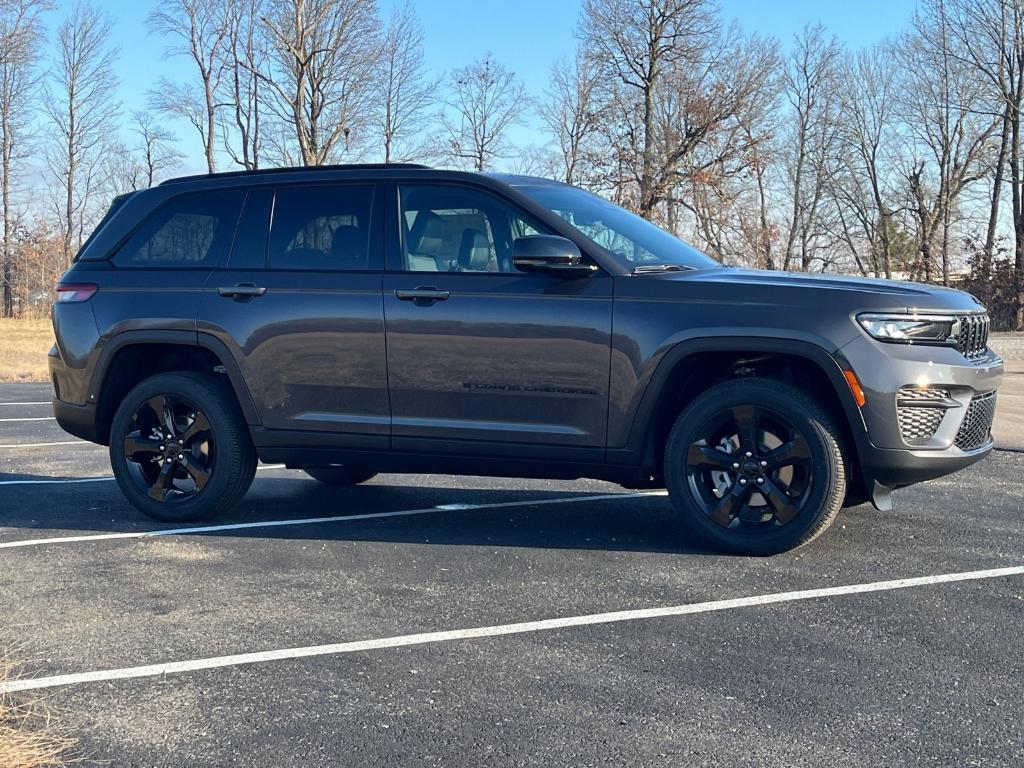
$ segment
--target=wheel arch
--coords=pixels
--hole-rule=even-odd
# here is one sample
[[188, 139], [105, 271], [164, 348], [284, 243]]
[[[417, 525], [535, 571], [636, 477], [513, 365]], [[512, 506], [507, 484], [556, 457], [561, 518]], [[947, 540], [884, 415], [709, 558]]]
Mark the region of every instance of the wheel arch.
[[[625, 453], [640, 457], [644, 469], [659, 477], [665, 442], [675, 420], [682, 408], [698, 394], [714, 384], [741, 376], [758, 375], [789, 381], [822, 402], [835, 419], [850, 453], [849, 459], [856, 464], [867, 433], [865, 423], [844, 376], [844, 361], [816, 344], [800, 340], [752, 337], [716, 337], [693, 339], [680, 342], [665, 352], [646, 387], [635, 413]], [[860, 479], [859, 467], [854, 467], [850, 479]]]
[[261, 422], [251, 394], [233, 357], [224, 343], [208, 334], [176, 330], [123, 331], [102, 346], [89, 387], [89, 401], [96, 404], [96, 433], [98, 443], [107, 444], [114, 413], [120, 400], [135, 384], [155, 374], [178, 370], [192, 370], [222, 373], [227, 376], [239, 405], [249, 426], [258, 426]]

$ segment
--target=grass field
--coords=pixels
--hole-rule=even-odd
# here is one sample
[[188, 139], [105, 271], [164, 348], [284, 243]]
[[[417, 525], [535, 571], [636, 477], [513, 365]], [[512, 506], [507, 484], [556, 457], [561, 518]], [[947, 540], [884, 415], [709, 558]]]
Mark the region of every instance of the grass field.
[[47, 364], [47, 353], [54, 341], [50, 319], [31, 320], [11, 319], [0, 319], [0, 382], [15, 382], [46, 381], [48, 377]]

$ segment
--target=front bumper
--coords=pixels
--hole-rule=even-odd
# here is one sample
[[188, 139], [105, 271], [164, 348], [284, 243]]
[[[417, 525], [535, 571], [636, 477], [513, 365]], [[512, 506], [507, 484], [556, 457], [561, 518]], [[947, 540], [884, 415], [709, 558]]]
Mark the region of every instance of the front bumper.
[[[983, 446], [970, 451], [964, 451], [954, 447], [944, 451], [901, 449], [884, 449], [873, 446], [862, 447], [860, 454], [861, 470], [866, 480], [894, 489], [945, 476], [966, 468], [986, 457], [994, 448], [994, 443], [990, 438]], [[869, 481], [868, 488], [872, 487]]]
[[[993, 413], [991, 407], [1004, 371], [1003, 361], [993, 354], [979, 361], [970, 361], [955, 349], [920, 345], [885, 344], [864, 335], [841, 348], [841, 365], [856, 373], [868, 401], [861, 410], [866, 434], [858, 442], [859, 465], [869, 497], [879, 485], [881, 490], [898, 488], [947, 475], [965, 468], [981, 460], [994, 449], [990, 428]], [[976, 422], [979, 412], [987, 419], [980, 429]], [[910, 400], [916, 393], [922, 396], [921, 401]]]

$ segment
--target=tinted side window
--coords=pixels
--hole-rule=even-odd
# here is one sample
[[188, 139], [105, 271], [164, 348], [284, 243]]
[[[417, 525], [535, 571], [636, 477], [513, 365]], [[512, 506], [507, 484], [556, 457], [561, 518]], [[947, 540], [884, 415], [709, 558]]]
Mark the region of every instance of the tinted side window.
[[365, 185], [333, 185], [329, 186], [282, 188], [276, 192], [270, 246], [270, 268], [275, 269], [296, 269], [342, 271], [369, 270], [370, 213], [372, 209], [373, 187]]
[[543, 233], [514, 208], [498, 198], [478, 190], [455, 186], [408, 185], [400, 188], [405, 268], [409, 271], [474, 272], [517, 272], [512, 262], [512, 245], [517, 237]]
[[149, 267], [202, 268], [216, 267], [224, 261], [233, 239], [240, 210], [245, 193], [238, 190], [184, 194], [172, 199], [157, 209], [119, 249], [113, 260], [115, 266], [143, 268]]
[[268, 237], [273, 196], [273, 190], [252, 190], [248, 192], [234, 240], [229, 263], [230, 269], [239, 270], [265, 269], [267, 262]]

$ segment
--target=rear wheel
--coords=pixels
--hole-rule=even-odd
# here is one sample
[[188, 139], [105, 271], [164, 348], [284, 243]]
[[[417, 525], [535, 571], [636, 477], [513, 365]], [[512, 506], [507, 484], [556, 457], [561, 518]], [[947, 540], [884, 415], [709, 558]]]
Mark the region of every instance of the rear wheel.
[[369, 480], [376, 476], [376, 472], [341, 466], [328, 466], [326, 467], [304, 467], [303, 469], [308, 475], [324, 484], [337, 487], [352, 486]]
[[209, 375], [190, 372], [158, 374], [142, 382], [129, 392], [117, 410], [112, 423], [109, 452], [115, 477], [122, 491], [131, 503], [144, 514], [157, 520], [181, 522], [206, 519], [230, 510], [236, 506], [250, 486], [256, 470], [257, 458], [245, 421], [232, 392], [225, 382]]
[[799, 547], [821, 534], [837, 516], [846, 494], [846, 478], [838, 431], [826, 410], [800, 389], [776, 380], [743, 379], [715, 386], [698, 397], [679, 415], [666, 446], [665, 478], [674, 505], [688, 531], [716, 549], [739, 554], [769, 555]]

